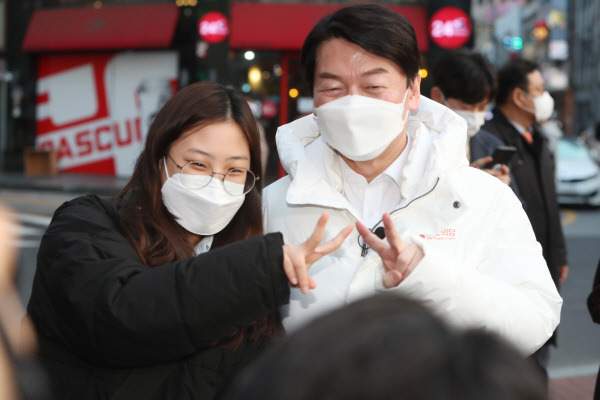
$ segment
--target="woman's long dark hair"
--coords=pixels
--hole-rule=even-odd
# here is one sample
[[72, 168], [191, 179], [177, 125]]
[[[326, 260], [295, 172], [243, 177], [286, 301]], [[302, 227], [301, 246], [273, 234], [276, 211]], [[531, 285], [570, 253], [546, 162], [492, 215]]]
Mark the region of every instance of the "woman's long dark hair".
[[[190, 233], [181, 227], [163, 204], [161, 191], [164, 169], [160, 167], [173, 142], [191, 129], [197, 129], [211, 124], [232, 121], [240, 127], [248, 142], [250, 153], [250, 169], [259, 178], [253, 190], [246, 194], [244, 203], [230, 223], [214, 237], [213, 248], [263, 234], [261, 199], [263, 176], [261, 163], [260, 136], [257, 123], [243, 95], [235, 89], [211, 82], [200, 82], [185, 87], [175, 94], [159, 111], [149, 129], [144, 148], [137, 160], [132, 177], [116, 197], [122, 228], [144, 263], [150, 268], [194, 256], [194, 249], [188, 238]], [[233, 342], [238, 343], [246, 332], [253, 338], [273, 335], [281, 330], [280, 318], [276, 312], [257, 321], [250, 327], [243, 329], [234, 336]]]

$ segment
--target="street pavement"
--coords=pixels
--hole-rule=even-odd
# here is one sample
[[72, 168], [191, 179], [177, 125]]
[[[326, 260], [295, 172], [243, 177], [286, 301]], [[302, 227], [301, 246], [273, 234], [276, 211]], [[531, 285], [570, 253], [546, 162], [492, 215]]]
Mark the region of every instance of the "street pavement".
[[47, 192], [64, 193], [92, 193], [100, 195], [114, 195], [126, 184], [127, 178], [103, 175], [68, 173], [62, 173], [51, 176], [40, 175], [36, 176], [27, 176], [21, 173], [15, 172], [4, 172], [0, 174], [0, 189], [6, 189]]
[[[568, 280], [560, 287], [564, 302], [558, 336], [558, 347], [551, 350], [551, 358], [548, 370], [550, 379], [549, 400], [588, 400], [593, 398], [593, 393], [600, 357], [600, 325], [594, 324], [587, 313], [585, 300], [590, 291], [596, 264], [600, 255], [599, 251], [600, 235], [600, 209], [567, 209], [562, 212], [564, 229], [569, 253], [570, 271]], [[107, 196], [114, 196], [125, 184], [128, 179], [101, 175], [61, 174], [54, 176], [28, 177], [18, 173], [0, 173], [0, 201], [11, 206], [19, 213], [21, 238], [19, 245], [22, 249], [31, 249], [21, 253], [20, 265], [35, 266], [35, 253], [42, 234], [50, 220], [53, 210], [65, 201], [82, 194], [91, 193]], [[28, 301], [34, 269], [20, 268], [17, 279], [24, 303]]]
[[549, 385], [549, 400], [593, 400], [594, 388], [596, 378], [596, 374], [588, 375], [551, 379]]
[[571, 209], [562, 209], [563, 230], [567, 244], [569, 267], [569, 276], [561, 286], [560, 291], [564, 301], [561, 316], [561, 321], [557, 333], [557, 347], [551, 349], [551, 355], [549, 372], [550, 380], [550, 400], [592, 400], [600, 358], [600, 325], [593, 323], [587, 309], [586, 300], [591, 290], [594, 276], [600, 255], [600, 209], [579, 208]]

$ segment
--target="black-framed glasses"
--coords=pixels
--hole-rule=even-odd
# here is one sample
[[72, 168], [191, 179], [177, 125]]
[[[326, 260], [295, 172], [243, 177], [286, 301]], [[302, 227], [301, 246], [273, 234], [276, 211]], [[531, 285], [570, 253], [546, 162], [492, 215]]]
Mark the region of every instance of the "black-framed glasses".
[[231, 168], [225, 173], [215, 172], [208, 164], [197, 161], [191, 161], [181, 166], [168, 154], [168, 156], [180, 170], [180, 178], [183, 185], [192, 190], [198, 190], [207, 186], [215, 175], [220, 175], [223, 177], [217, 179], [221, 180], [224, 188], [226, 192], [232, 195], [237, 196], [245, 195], [254, 188], [256, 181], [260, 179], [251, 170], [244, 168]]

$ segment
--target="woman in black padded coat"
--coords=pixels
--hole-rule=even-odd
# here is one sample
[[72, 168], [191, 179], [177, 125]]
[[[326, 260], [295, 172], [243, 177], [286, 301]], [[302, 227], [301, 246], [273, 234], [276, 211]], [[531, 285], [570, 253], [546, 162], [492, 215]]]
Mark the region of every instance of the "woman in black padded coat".
[[243, 96], [234, 90], [215, 83], [204, 82], [188, 86], [173, 96], [158, 113], [149, 130], [146, 143], [128, 183], [114, 199], [88, 195], [67, 202], [58, 208], [42, 240], [28, 311], [39, 335], [39, 356], [49, 372], [56, 399], [215, 399], [238, 370], [248, 363], [282, 329], [277, 309], [288, 301], [290, 284], [300, 286], [306, 294], [315, 285], [305, 272], [311, 263], [339, 246], [352, 229], [348, 227], [334, 238], [322, 244], [327, 215], [321, 217], [313, 234], [301, 245], [284, 244], [280, 233], [262, 235], [260, 146], [257, 124]]

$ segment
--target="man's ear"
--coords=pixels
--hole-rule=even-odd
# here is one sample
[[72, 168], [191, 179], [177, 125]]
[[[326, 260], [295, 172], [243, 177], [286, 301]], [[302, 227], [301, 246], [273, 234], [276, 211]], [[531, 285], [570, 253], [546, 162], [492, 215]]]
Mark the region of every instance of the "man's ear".
[[407, 102], [407, 109], [413, 111], [418, 109], [420, 102], [420, 94], [421, 76], [418, 72], [410, 85], [408, 89], [409, 90]]
[[520, 106], [524, 105], [523, 102], [524, 92], [521, 88], [517, 87], [515, 87], [512, 91], [510, 95], [510, 100], [511, 98], [512, 103], [520, 107]]
[[431, 99], [441, 104], [444, 104], [444, 97], [443, 93], [439, 87], [435, 86], [431, 88]]

